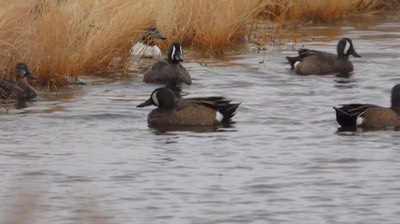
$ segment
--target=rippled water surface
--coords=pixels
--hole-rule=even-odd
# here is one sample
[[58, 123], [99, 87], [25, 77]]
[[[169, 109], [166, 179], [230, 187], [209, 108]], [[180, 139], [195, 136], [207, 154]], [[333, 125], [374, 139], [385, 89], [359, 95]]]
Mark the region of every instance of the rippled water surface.
[[[344, 103], [371, 103], [389, 107], [391, 87], [400, 81], [399, 65], [400, 59], [400, 16], [385, 17], [366, 17], [354, 23], [341, 23], [304, 27], [303, 31], [315, 38], [313, 42], [298, 42], [294, 47], [289, 43], [279, 46], [268, 46], [267, 53], [257, 52], [251, 45], [248, 52], [234, 54], [220, 58], [203, 58], [186, 51], [185, 65], [192, 75], [193, 85], [183, 89], [190, 96], [223, 95], [241, 104], [234, 119], [234, 126], [213, 131], [195, 130], [160, 131], [147, 127], [146, 116], [152, 108], [136, 108], [137, 104], [143, 102], [158, 85], [142, 84], [141, 77], [91, 84], [54, 94], [44, 91], [36, 101], [8, 108], [8, 114], [2, 106], [0, 113], [0, 189], [0, 223], [86, 223], [172, 223], [176, 224], [199, 223], [372, 223], [400, 223], [400, 152], [398, 131], [373, 131], [339, 132], [332, 107]], [[340, 37], [350, 37], [362, 58], [351, 58], [356, 69], [350, 78], [344, 78], [333, 76], [299, 76], [290, 71], [284, 56], [296, 55], [295, 48], [304, 47], [333, 52]]]

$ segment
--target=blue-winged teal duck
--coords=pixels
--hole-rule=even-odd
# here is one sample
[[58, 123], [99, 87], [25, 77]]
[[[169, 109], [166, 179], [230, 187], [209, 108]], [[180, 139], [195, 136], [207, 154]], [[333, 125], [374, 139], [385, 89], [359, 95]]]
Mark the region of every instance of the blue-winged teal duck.
[[240, 104], [232, 103], [223, 97], [208, 97], [188, 98], [184, 99], [176, 97], [174, 93], [169, 88], [165, 87], [163, 88], [159, 88], [153, 91], [149, 99], [136, 107], [143, 107], [151, 105], [157, 106], [157, 109], [152, 110], [148, 115], [147, 119], [149, 126], [166, 126], [170, 125], [183, 126], [215, 126], [226, 123], [229, 123], [239, 105]]
[[15, 68], [16, 81], [8, 80], [0, 80], [0, 98], [3, 99], [7, 99], [26, 100], [31, 99], [36, 97], [37, 95], [35, 91], [32, 86], [29, 85], [25, 80], [26, 77], [34, 80], [38, 79], [36, 77], [32, 75], [28, 68], [28, 66], [24, 63], [18, 63]]
[[400, 83], [392, 88], [391, 99], [391, 107], [388, 108], [370, 104], [348, 104], [342, 105], [338, 108], [334, 107], [336, 114], [336, 119], [339, 124], [343, 127], [351, 127], [374, 128], [400, 127]]
[[298, 49], [299, 56], [295, 57], [286, 57], [291, 66], [292, 70], [293, 68], [297, 74], [304, 75], [309, 75], [313, 74], [316, 75], [333, 74], [335, 73], [348, 74], [353, 71], [353, 66], [349, 59], [349, 55], [353, 55], [355, 57], [361, 57], [355, 50], [351, 39], [347, 38], [343, 38], [338, 42], [337, 49], [337, 55], [330, 53], [320, 51], [305, 49]]
[[191, 86], [192, 82], [191, 77], [189, 73], [180, 63], [183, 59], [183, 52], [179, 43], [175, 42], [169, 48], [167, 57], [167, 61], [163, 60], [157, 62], [150, 67], [144, 74], [143, 81], [149, 83], [161, 83], [169, 85], [173, 85], [177, 84], [184, 83]]
[[158, 31], [159, 30], [155, 27], [150, 27], [145, 29], [145, 33], [144, 34], [138, 42], [132, 47], [131, 52], [131, 57], [140, 57], [153, 58], [157, 58], [161, 56], [161, 51], [157, 45], [156, 46], [155, 40], [158, 39], [164, 40], [168, 38], [165, 35]]

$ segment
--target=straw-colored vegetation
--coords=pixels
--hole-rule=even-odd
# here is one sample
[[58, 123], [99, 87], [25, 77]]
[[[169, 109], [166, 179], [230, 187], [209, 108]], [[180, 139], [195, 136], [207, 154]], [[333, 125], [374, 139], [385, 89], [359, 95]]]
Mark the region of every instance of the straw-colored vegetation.
[[160, 31], [168, 35], [168, 40], [160, 43], [161, 48], [165, 51], [169, 43], [175, 40], [182, 42], [185, 48], [190, 48], [198, 51], [220, 53], [238, 46], [243, 46], [245, 36], [253, 31], [257, 27], [251, 25], [256, 21], [273, 22], [274, 26], [291, 25], [298, 23], [298, 21], [323, 20], [338, 18], [360, 12], [374, 12], [399, 3], [399, 1], [383, 0], [251, 0], [139, 0], [133, 1], [115, 0], [0, 0], [0, 63], [0, 73], [3, 78], [12, 78], [13, 69], [16, 62], [21, 61], [27, 62], [34, 74], [39, 77], [40, 84], [45, 85], [54, 84], [58, 85], [68, 83], [81, 74], [108, 71], [110, 63], [116, 55], [123, 55], [123, 63], [127, 62], [131, 45], [140, 38], [145, 27], [155, 21]]

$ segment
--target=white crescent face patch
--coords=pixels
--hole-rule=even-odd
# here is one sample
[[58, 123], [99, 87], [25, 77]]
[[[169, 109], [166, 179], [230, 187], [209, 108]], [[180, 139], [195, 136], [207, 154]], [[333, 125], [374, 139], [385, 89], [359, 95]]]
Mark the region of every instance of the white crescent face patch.
[[351, 46], [351, 44], [347, 39], [346, 41], [344, 51], [343, 53], [346, 54], [347, 54], [347, 53], [349, 50]]
[[171, 58], [175, 58], [174, 57], [176, 50], [175, 46], [172, 46]]
[[153, 93], [151, 97], [152, 99], [152, 100], [157, 107], [159, 106], [159, 102], [157, 98], [157, 93], [159, 92], [154, 92], [156, 93]]

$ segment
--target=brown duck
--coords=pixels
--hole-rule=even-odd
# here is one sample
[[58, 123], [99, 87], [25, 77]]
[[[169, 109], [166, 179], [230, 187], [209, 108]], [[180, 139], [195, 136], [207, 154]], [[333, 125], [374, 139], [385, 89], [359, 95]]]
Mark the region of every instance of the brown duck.
[[336, 114], [336, 119], [339, 124], [343, 127], [358, 127], [376, 129], [391, 127], [400, 127], [400, 84], [396, 84], [392, 89], [391, 98], [391, 107], [388, 108], [370, 104], [345, 104], [338, 108], [334, 107]]
[[18, 63], [15, 68], [16, 81], [10, 80], [0, 80], [0, 98], [3, 99], [26, 100], [28, 100], [36, 97], [38, 95], [37, 94], [33, 87], [28, 84], [25, 80], [25, 78], [28, 78], [33, 80], [37, 80], [37, 78], [29, 71], [28, 66], [24, 63]]
[[209, 97], [187, 98], [185, 99], [181, 98], [177, 98], [175, 93], [166, 87], [163, 88], [159, 88], [153, 91], [149, 99], [136, 107], [143, 107], [151, 105], [157, 106], [158, 107], [149, 113], [147, 118], [148, 124], [153, 126], [164, 125], [193, 126], [216, 126], [225, 123], [229, 123], [239, 105], [240, 104], [232, 103], [223, 97]]
[[167, 57], [167, 61], [163, 60], [157, 62], [150, 67], [144, 74], [143, 81], [147, 83], [161, 83], [169, 85], [174, 85], [182, 83], [189, 85], [193, 84], [192, 83], [191, 77], [189, 73], [181, 63], [179, 63], [183, 61], [183, 52], [179, 43], [175, 42], [170, 46]]
[[355, 50], [351, 39], [347, 38], [343, 38], [338, 42], [337, 49], [337, 55], [330, 53], [320, 51], [305, 49], [299, 49], [298, 51], [299, 55], [295, 57], [286, 57], [292, 69], [294, 69], [297, 74], [304, 75], [312, 75], [310, 74], [319, 75], [332, 74], [336, 73], [347, 74], [353, 71], [353, 66], [350, 60], [349, 61], [349, 56], [352, 55], [355, 57], [361, 57]]

